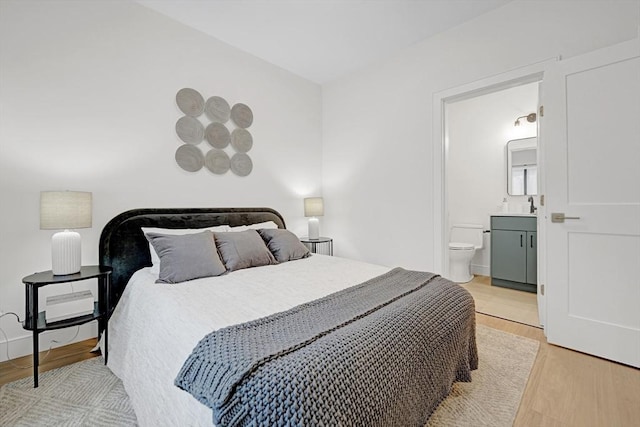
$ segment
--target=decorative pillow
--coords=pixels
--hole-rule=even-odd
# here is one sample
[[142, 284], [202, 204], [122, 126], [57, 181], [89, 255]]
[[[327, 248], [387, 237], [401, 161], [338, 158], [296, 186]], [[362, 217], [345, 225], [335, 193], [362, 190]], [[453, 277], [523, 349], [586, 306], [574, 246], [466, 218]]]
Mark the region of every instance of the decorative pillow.
[[[146, 235], [149, 233], [163, 234], [168, 235], [180, 235], [201, 233], [206, 230], [214, 232], [224, 232], [228, 231], [230, 227], [226, 225], [217, 226], [195, 229], [171, 229], [163, 228], [141, 227], [142, 232]], [[153, 271], [157, 272], [159, 268], [160, 260], [156, 252], [150, 242], [149, 247]]]
[[148, 240], [160, 257], [159, 279], [155, 283], [176, 283], [204, 277], [217, 276], [227, 272], [220, 259], [214, 241], [213, 234], [210, 230], [195, 234], [173, 235], [151, 233], [145, 234]]
[[284, 229], [261, 229], [256, 231], [258, 232], [278, 262], [285, 262], [305, 258], [309, 256], [310, 252], [308, 248], [302, 244], [296, 235], [289, 231]]
[[277, 262], [256, 230], [247, 230], [238, 232], [218, 232], [214, 233], [214, 239], [219, 252], [228, 271], [232, 271], [246, 268], [273, 264], [277, 264]]
[[256, 223], [254, 224], [231, 227], [227, 230], [219, 230], [221, 231], [238, 232], [247, 230], [270, 229], [277, 229], [278, 225], [272, 221], [265, 221], [267, 222]]

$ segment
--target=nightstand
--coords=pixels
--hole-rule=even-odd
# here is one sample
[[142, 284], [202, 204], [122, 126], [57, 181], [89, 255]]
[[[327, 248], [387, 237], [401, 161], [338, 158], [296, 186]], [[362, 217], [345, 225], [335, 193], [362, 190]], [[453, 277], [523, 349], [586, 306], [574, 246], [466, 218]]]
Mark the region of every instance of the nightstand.
[[[38, 387], [39, 344], [38, 337], [41, 332], [84, 324], [98, 319], [99, 335], [104, 333], [104, 357], [106, 366], [108, 355], [108, 320], [110, 313], [109, 303], [110, 298], [111, 278], [112, 268], [102, 266], [83, 266], [78, 273], [66, 275], [54, 275], [52, 271], [39, 272], [23, 278], [25, 286], [25, 320], [22, 325], [24, 329], [33, 331], [33, 356], [34, 388]], [[73, 282], [94, 278], [98, 280], [98, 301], [94, 303], [94, 313], [63, 320], [47, 324], [44, 311], [38, 312], [38, 293], [40, 288], [47, 285]]]
[[333, 239], [326, 237], [320, 237], [317, 239], [309, 239], [308, 237], [304, 237], [299, 240], [313, 253], [328, 255], [333, 255]]

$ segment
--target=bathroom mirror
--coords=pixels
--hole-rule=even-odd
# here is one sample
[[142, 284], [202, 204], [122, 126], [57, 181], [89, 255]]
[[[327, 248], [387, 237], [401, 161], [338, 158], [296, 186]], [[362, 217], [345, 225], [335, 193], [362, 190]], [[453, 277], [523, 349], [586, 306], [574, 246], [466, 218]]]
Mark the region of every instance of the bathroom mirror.
[[507, 142], [507, 190], [509, 195], [537, 195], [537, 137], [526, 138], [513, 140]]

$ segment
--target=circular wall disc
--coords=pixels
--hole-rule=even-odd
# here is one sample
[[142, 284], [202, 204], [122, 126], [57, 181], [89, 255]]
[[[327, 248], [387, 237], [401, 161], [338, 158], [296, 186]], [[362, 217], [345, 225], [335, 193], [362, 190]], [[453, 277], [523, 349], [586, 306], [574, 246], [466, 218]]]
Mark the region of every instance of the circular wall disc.
[[203, 140], [204, 136], [204, 127], [200, 121], [192, 117], [186, 116], [182, 116], [176, 123], [176, 132], [180, 139], [185, 142], [191, 144], [199, 144]]
[[176, 151], [175, 155], [175, 159], [177, 163], [180, 167], [186, 171], [191, 172], [195, 172], [199, 170], [203, 167], [204, 163], [204, 156], [199, 148], [195, 146], [191, 145], [181, 145]]
[[246, 105], [241, 103], [237, 103], [232, 107], [231, 112], [231, 118], [235, 124], [241, 128], [246, 128], [250, 127], [253, 121], [253, 114], [250, 108]]
[[225, 125], [221, 123], [213, 122], [208, 125], [205, 131], [205, 137], [209, 144], [213, 147], [219, 149], [223, 149], [228, 146], [231, 141], [231, 136], [228, 130]]
[[230, 167], [232, 172], [239, 176], [245, 177], [251, 173], [253, 166], [251, 159], [247, 154], [243, 153], [237, 153], [232, 156], [230, 163], [231, 163]]
[[189, 88], [183, 88], [177, 92], [176, 97], [176, 102], [179, 108], [185, 115], [193, 117], [197, 117], [201, 115], [204, 110], [204, 99], [201, 94], [197, 91], [193, 89]]
[[205, 165], [212, 173], [217, 174], [225, 174], [230, 168], [230, 160], [228, 155], [224, 151], [216, 149], [212, 149], [208, 151], [205, 157]]
[[230, 107], [228, 103], [224, 98], [216, 96], [211, 96], [206, 102], [204, 109], [206, 116], [213, 122], [225, 123], [229, 120], [230, 116]]
[[245, 129], [239, 128], [233, 131], [231, 135], [231, 142], [232, 146], [237, 152], [246, 153], [252, 148], [253, 142], [252, 136], [250, 132]]

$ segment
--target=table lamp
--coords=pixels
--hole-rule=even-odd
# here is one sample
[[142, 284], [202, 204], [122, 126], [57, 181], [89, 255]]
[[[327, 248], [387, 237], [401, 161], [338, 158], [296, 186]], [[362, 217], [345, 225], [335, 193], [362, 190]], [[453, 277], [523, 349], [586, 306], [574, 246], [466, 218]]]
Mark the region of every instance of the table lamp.
[[323, 198], [319, 197], [314, 197], [310, 198], [304, 198], [304, 207], [305, 217], [309, 217], [308, 226], [308, 234], [309, 239], [319, 239], [319, 221], [318, 216], [323, 216], [324, 214]]
[[80, 234], [70, 229], [87, 228], [92, 227], [92, 192], [62, 191], [42, 191], [40, 195], [40, 229], [45, 230], [65, 230], [55, 233], [52, 237], [52, 270], [54, 275], [65, 275], [77, 273], [81, 268], [81, 239]]

